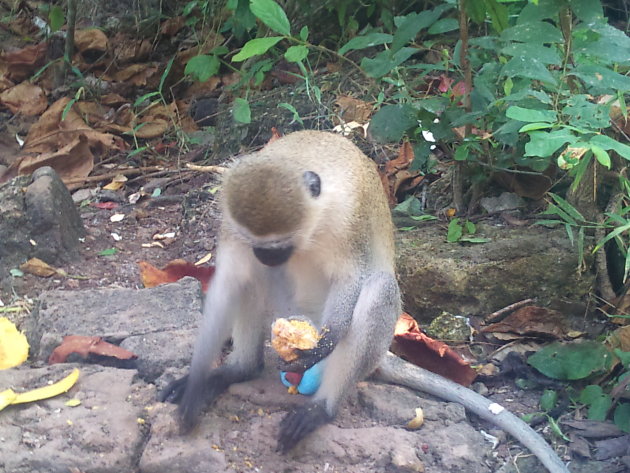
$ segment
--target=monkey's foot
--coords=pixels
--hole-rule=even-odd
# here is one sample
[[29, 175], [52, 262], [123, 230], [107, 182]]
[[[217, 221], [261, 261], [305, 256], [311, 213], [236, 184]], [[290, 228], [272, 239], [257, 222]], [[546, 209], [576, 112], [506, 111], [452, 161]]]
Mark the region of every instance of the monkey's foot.
[[332, 420], [332, 416], [327, 413], [323, 402], [306, 404], [288, 413], [280, 424], [280, 431], [278, 441], [277, 451], [284, 454], [293, 448], [300, 440], [320, 426]]

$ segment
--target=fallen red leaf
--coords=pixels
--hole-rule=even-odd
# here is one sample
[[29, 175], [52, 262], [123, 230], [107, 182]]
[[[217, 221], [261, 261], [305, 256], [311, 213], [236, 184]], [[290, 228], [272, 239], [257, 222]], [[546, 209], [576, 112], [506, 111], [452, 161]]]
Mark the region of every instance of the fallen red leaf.
[[209, 283], [213, 275], [215, 270], [214, 266], [197, 266], [182, 259], [177, 259], [168, 263], [164, 268], [160, 269], [145, 261], [140, 261], [137, 263], [140, 268], [140, 273], [143, 284], [146, 288], [154, 287], [160, 284], [175, 282], [186, 276], [190, 276], [198, 279], [201, 283], [203, 292], [206, 292]]
[[431, 338], [421, 332], [417, 323], [408, 313], [402, 313], [396, 325], [394, 340], [391, 350], [399, 356], [416, 365], [443, 376], [464, 386], [469, 386], [474, 380], [477, 374], [458, 354], [447, 345]]
[[115, 202], [109, 201], [108, 202], [90, 203], [89, 205], [96, 208], [107, 210], [112, 210], [120, 206], [121, 205]]
[[136, 359], [137, 355], [125, 349], [107, 342], [100, 337], [94, 336], [69, 335], [64, 337], [62, 343], [53, 350], [48, 360], [49, 364], [61, 363], [65, 362], [70, 354], [75, 353], [86, 359], [90, 354], [115, 358], [122, 360]]

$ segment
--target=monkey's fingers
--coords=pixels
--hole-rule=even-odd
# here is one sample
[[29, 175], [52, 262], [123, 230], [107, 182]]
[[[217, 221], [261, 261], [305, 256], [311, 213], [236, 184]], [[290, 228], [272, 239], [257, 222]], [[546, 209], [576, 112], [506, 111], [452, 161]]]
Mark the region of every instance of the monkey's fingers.
[[280, 424], [280, 430], [278, 440], [277, 451], [283, 454], [290, 450], [303, 438], [321, 425], [330, 421], [331, 417], [326, 411], [323, 403], [311, 403], [300, 407], [288, 413]]
[[169, 383], [163, 390], [158, 393], [158, 401], [163, 402], [178, 403], [181, 399], [184, 393], [186, 385], [188, 379], [187, 375]]

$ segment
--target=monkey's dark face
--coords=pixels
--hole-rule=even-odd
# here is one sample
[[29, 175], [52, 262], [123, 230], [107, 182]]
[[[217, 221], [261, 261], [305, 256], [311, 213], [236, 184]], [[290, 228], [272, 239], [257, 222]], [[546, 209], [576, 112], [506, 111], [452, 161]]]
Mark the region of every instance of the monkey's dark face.
[[263, 264], [269, 266], [278, 266], [287, 262], [292, 254], [294, 249], [293, 245], [289, 245], [281, 248], [270, 248], [254, 247], [253, 250], [255, 257]]

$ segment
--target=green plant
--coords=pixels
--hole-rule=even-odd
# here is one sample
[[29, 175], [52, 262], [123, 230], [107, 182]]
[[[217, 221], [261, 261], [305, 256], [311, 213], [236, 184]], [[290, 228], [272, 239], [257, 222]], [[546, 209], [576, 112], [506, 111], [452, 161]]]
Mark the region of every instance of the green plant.
[[[606, 23], [600, 2], [547, 0], [538, 4], [525, 2], [499, 3], [494, 0], [468, 0], [466, 12], [459, 13], [481, 23], [489, 18], [493, 31], [481, 36], [469, 38], [460, 31], [459, 41], [452, 35], [453, 51], [439, 46], [440, 61], [436, 63], [412, 61], [419, 53], [436, 48], [435, 35], [441, 36], [457, 26], [451, 5], [443, 4], [433, 9], [396, 18], [391, 33], [374, 28], [352, 39], [339, 50], [340, 55], [358, 49], [384, 47], [373, 57], [366, 57], [360, 63], [366, 74], [383, 82], [394, 91], [372, 119], [371, 134], [382, 141], [399, 141], [404, 134], [421, 142], [420, 131], [430, 131], [449, 158], [485, 169], [515, 172], [524, 167], [536, 173], [556, 165], [569, 172], [576, 187], [593, 159], [600, 165], [609, 168], [612, 162], [610, 150], [630, 161], [630, 147], [613, 137], [613, 125], [609, 117], [613, 103], [627, 117], [624, 95], [630, 92], [630, 78], [620, 72], [630, 65], [630, 37]], [[440, 95], [431, 94], [424, 96], [414, 93], [419, 78], [435, 72], [442, 72], [439, 85]], [[464, 127], [464, 137], [454, 131]], [[424, 35], [424, 41], [418, 42], [418, 34]], [[462, 58], [465, 43], [467, 53]]]
[[485, 243], [490, 240], [486, 238], [478, 237], [474, 236], [477, 230], [476, 226], [473, 222], [466, 220], [462, 222], [460, 218], [456, 217], [449, 222], [446, 240], [450, 243], [462, 242], [473, 243]]
[[[630, 383], [630, 352], [624, 352], [619, 349], [611, 350], [601, 343], [593, 340], [574, 343], [552, 343], [528, 358], [528, 363], [545, 375], [551, 378], [566, 381], [571, 381], [578, 390], [574, 400], [577, 407], [584, 406], [587, 410], [587, 419], [603, 421], [609, 418], [624, 432], [630, 432], [630, 403], [623, 400], [622, 393], [627, 390]], [[547, 389], [541, 398], [541, 408], [545, 411], [551, 410], [555, 405], [555, 392]], [[614, 375], [601, 385], [586, 383], [605, 374], [613, 374], [612, 367], [618, 363], [621, 367], [620, 373]]]

